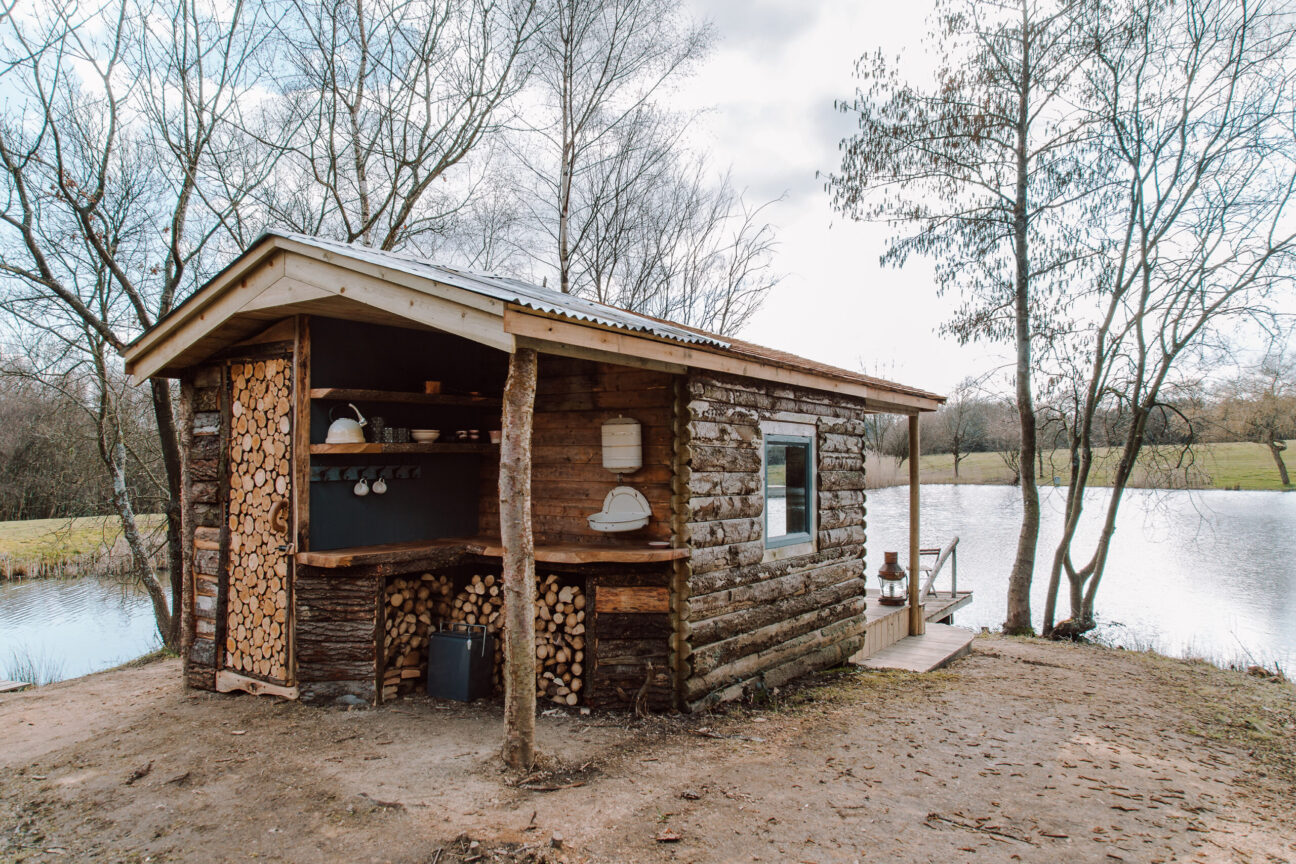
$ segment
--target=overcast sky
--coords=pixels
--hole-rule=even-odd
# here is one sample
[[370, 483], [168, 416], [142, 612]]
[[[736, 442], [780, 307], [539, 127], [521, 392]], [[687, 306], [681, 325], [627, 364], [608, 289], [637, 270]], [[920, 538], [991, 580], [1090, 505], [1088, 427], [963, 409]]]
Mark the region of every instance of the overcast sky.
[[749, 203], [786, 197], [767, 212], [779, 231], [777, 267], [785, 277], [741, 336], [749, 340], [850, 369], [857, 369], [943, 393], [965, 376], [1001, 366], [1009, 355], [999, 346], [959, 347], [951, 338], [939, 336], [936, 329], [949, 315], [957, 298], [937, 298], [926, 260], [913, 260], [901, 270], [878, 266], [887, 229], [843, 221], [831, 208], [816, 171], [829, 172], [838, 168], [837, 143], [852, 131], [851, 119], [832, 110], [834, 98], [848, 98], [854, 91], [853, 64], [861, 54], [877, 48], [921, 62], [921, 39], [931, 0], [812, 0], [690, 0], [697, 17], [712, 20], [717, 41], [711, 56], [680, 91], [681, 108], [710, 109], [700, 121], [699, 138], [708, 144], [717, 167], [731, 166], [734, 186], [746, 190]]

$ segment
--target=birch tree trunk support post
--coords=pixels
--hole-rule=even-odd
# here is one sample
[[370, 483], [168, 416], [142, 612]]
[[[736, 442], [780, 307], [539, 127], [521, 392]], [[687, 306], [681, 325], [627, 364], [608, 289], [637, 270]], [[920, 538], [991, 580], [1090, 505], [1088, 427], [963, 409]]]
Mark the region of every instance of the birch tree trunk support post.
[[499, 490], [505, 609], [505, 736], [503, 750], [505, 764], [514, 769], [528, 769], [535, 760], [535, 714], [536, 710], [534, 544], [531, 516], [531, 466], [533, 413], [537, 378], [537, 355], [534, 349], [520, 347], [511, 355], [503, 402]]
[[924, 608], [921, 603], [919, 582], [920, 534], [920, 495], [919, 488], [920, 470], [919, 466], [920, 446], [919, 415], [915, 414], [908, 417], [909, 461], [909, 573], [908, 591], [909, 605], [909, 635], [918, 636], [925, 634]]

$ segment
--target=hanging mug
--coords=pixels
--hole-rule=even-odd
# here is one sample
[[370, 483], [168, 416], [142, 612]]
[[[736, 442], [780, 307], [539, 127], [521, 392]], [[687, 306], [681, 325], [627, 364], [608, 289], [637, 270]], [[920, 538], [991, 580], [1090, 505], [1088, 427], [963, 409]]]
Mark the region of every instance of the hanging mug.
[[380, 477], [372, 484], [371, 488], [374, 495], [384, 495], [388, 488], [385, 478]]
[[354, 485], [353, 490], [355, 495], [361, 497], [368, 495], [370, 490], [367, 480], [363, 477]]

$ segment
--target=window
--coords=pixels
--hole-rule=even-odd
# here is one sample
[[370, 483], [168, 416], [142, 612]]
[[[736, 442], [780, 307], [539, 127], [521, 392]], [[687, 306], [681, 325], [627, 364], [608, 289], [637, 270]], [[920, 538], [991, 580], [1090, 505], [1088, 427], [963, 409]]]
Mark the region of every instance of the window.
[[812, 437], [780, 434], [766, 434], [765, 442], [765, 546], [771, 548], [812, 543], [814, 518]]

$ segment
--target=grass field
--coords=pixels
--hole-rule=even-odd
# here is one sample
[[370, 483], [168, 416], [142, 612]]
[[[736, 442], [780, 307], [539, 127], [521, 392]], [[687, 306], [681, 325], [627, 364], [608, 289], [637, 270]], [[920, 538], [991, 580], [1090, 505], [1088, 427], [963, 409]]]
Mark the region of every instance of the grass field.
[[[1252, 443], [1219, 443], [1199, 445], [1181, 464], [1179, 448], [1145, 448], [1131, 485], [1164, 488], [1206, 488], [1256, 490], [1282, 490], [1279, 474], [1267, 447]], [[919, 463], [923, 483], [949, 483], [996, 484], [1012, 482], [1012, 472], [998, 453], [973, 453], [961, 461], [957, 482], [954, 476], [952, 455], [946, 454], [924, 456]], [[902, 469], [892, 460], [869, 457], [870, 486], [888, 486], [906, 482], [907, 465]], [[1056, 476], [1058, 484], [1065, 485], [1068, 477], [1068, 453], [1063, 450], [1045, 451], [1041, 484], [1051, 484]], [[1120, 451], [1104, 448], [1096, 453], [1092, 485], [1108, 485]], [[1288, 460], [1289, 473], [1296, 474], [1296, 457]], [[1289, 447], [1288, 453], [1296, 454], [1296, 447]]]
[[[0, 577], [34, 575], [62, 575], [57, 571], [74, 570], [125, 554], [125, 544], [121, 534], [119, 520], [114, 516], [0, 522]], [[155, 535], [164, 523], [162, 515], [144, 515], [139, 517], [140, 529]]]

